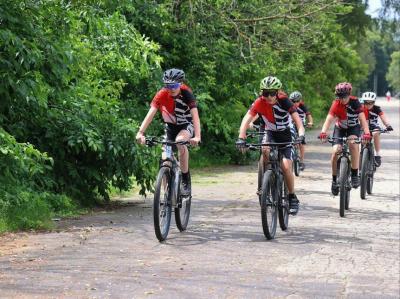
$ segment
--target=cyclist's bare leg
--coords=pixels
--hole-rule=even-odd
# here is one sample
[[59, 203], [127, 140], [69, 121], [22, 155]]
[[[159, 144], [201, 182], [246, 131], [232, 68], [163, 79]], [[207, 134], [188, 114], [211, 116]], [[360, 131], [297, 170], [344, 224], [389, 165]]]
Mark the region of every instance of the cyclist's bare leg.
[[337, 175], [337, 165], [338, 155], [340, 152], [342, 148], [341, 145], [337, 145], [339, 144], [335, 145], [334, 144], [331, 159], [331, 161], [332, 175], [335, 176]]
[[[351, 159], [351, 168], [354, 169], [358, 169], [359, 167], [359, 159], [360, 151], [359, 144], [355, 143], [354, 144], [351, 140], [350, 142], [349, 149], [350, 149]], [[350, 138], [348, 139], [357, 138], [357, 136], [353, 135], [352, 135], [348, 137]]]
[[[179, 156], [180, 165], [182, 173], [187, 173], [189, 170], [189, 153], [188, 149], [186, 145], [177, 145]], [[178, 134], [175, 140], [176, 141], [178, 142], [183, 141], [189, 141], [191, 137], [191, 134], [186, 130], [181, 130]]]
[[378, 155], [379, 157], [380, 153], [380, 148], [381, 150], [380, 142], [380, 132], [378, 132], [374, 131], [376, 132], [372, 132], [374, 143], [375, 151], [377, 156]]
[[281, 163], [281, 167], [284, 177], [286, 184], [288, 188], [289, 193], [292, 194], [294, 193], [294, 176], [292, 170], [292, 161], [289, 159], [283, 158]]

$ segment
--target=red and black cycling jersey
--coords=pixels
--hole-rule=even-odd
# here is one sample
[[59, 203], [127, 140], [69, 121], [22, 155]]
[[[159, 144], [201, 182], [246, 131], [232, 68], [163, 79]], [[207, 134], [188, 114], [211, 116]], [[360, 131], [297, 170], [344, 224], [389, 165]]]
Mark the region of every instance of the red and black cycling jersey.
[[255, 100], [249, 110], [249, 114], [252, 116], [260, 115], [264, 121], [266, 130], [271, 131], [283, 131], [290, 128], [290, 114], [296, 112], [296, 108], [284, 92], [279, 92], [277, 95], [277, 101], [275, 104], [271, 104], [266, 101], [265, 97], [261, 96]]
[[357, 97], [350, 96], [350, 101], [346, 104], [342, 104], [340, 99], [335, 99], [330, 107], [329, 114], [337, 118], [336, 125], [337, 127], [345, 129], [359, 125], [359, 121], [358, 116], [363, 111], [362, 106]]
[[306, 105], [303, 103], [302, 103], [297, 107], [297, 111], [304, 125], [306, 122], [306, 117], [307, 115], [311, 115], [311, 113], [308, 109]]
[[197, 104], [194, 96], [190, 88], [186, 85], [182, 84], [180, 88], [180, 92], [176, 97], [172, 97], [167, 89], [163, 88], [157, 92], [152, 101], [151, 106], [158, 109], [161, 112], [164, 122], [177, 125], [181, 125], [185, 124], [192, 123], [192, 118], [190, 110], [197, 107]]
[[378, 118], [384, 114], [380, 107], [380, 106], [373, 105], [371, 109], [369, 109], [365, 106], [363, 106], [363, 110], [367, 121], [370, 128], [373, 127], [379, 127], [378, 120]]

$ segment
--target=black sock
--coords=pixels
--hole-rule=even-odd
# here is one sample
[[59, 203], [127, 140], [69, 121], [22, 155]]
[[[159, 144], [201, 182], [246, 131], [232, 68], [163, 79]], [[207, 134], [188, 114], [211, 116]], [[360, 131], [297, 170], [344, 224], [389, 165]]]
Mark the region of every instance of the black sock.
[[295, 194], [293, 193], [289, 193], [288, 196], [289, 199], [291, 199], [295, 198]]
[[332, 179], [334, 183], [335, 182], [337, 181], [337, 175], [332, 175]]
[[354, 176], [358, 176], [358, 169], [351, 169], [351, 175]]

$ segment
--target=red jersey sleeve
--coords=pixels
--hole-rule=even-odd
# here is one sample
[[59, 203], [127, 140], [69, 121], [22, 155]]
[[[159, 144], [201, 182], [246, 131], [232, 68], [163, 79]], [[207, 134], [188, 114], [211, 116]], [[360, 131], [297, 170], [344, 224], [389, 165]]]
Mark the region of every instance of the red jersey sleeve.
[[336, 117], [338, 112], [337, 110], [338, 110], [339, 101], [335, 100], [334, 100], [332, 104], [328, 113], [330, 115]]
[[248, 111], [251, 116], [253, 117], [257, 115], [259, 111], [260, 100], [258, 97], [253, 103], [251, 106]]
[[150, 106], [155, 108], [160, 109], [162, 100], [165, 96], [165, 90], [161, 89], [162, 90], [159, 90], [153, 98], [151, 103]]

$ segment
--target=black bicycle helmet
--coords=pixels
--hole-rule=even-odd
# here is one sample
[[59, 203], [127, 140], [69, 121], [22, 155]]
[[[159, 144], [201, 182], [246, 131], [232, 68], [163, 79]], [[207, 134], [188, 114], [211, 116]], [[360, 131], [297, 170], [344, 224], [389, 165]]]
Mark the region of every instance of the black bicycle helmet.
[[170, 84], [181, 83], [185, 78], [185, 74], [183, 70], [173, 68], [165, 71], [162, 79], [164, 84]]

